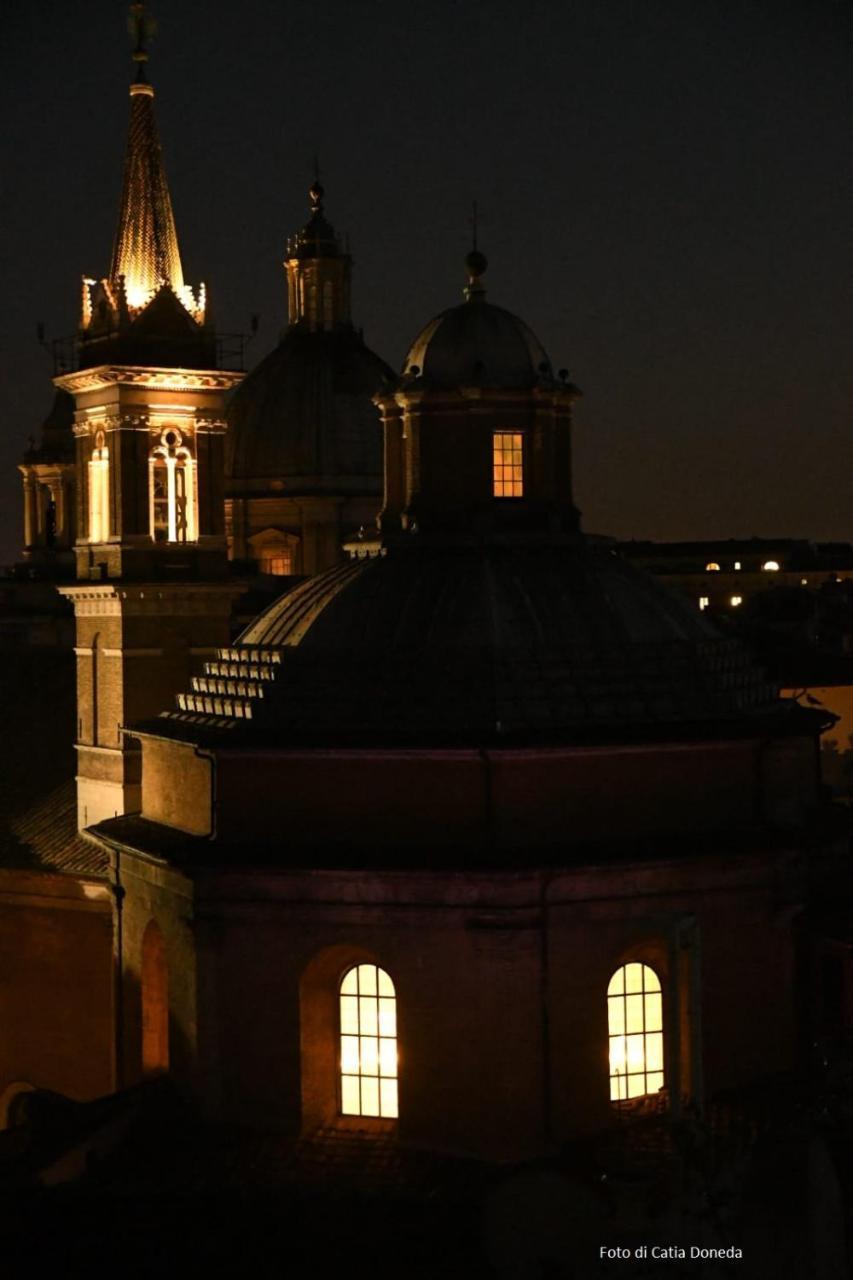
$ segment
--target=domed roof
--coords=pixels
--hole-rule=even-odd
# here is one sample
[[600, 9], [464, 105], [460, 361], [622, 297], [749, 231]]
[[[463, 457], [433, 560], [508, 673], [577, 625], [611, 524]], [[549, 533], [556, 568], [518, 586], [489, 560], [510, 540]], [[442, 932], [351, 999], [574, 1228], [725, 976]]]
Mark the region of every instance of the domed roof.
[[193, 692], [179, 698], [180, 712], [166, 715], [253, 738], [327, 745], [357, 743], [482, 745], [491, 742], [564, 742], [645, 738], [674, 730], [713, 737], [723, 727], [786, 707], [737, 641], [723, 638], [690, 603], [606, 548], [579, 542], [561, 547], [421, 548], [348, 562], [306, 582], [271, 606], [194, 683]]
[[427, 324], [410, 347], [404, 363], [404, 375], [415, 376], [415, 368], [428, 386], [440, 389], [450, 389], [474, 385], [492, 388], [530, 388], [551, 375], [550, 361], [539, 340], [522, 320], [511, 312], [484, 301], [468, 301], [444, 311]]
[[538, 339], [521, 319], [510, 312], [486, 302], [480, 278], [487, 266], [486, 258], [474, 250], [465, 260], [470, 274], [465, 302], [442, 312], [425, 326], [409, 349], [403, 368], [404, 378], [422, 378], [427, 387], [439, 389], [453, 389], [473, 385], [487, 388], [526, 389], [552, 377], [550, 360]]
[[318, 493], [343, 490], [381, 492], [382, 477], [381, 425], [371, 397], [395, 375], [383, 361], [366, 347], [356, 330], [346, 326], [332, 332], [311, 333], [292, 325], [276, 348], [254, 369], [235, 392], [228, 408], [229, 429], [226, 435], [226, 475], [234, 487], [247, 480], [285, 479]]

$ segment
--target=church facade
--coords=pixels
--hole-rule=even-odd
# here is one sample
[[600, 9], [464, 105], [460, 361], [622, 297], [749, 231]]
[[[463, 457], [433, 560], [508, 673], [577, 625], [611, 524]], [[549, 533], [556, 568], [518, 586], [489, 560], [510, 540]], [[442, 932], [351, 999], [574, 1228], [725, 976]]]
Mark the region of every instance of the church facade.
[[[822, 795], [816, 746], [822, 715], [780, 699], [745, 652], [690, 605], [582, 532], [571, 475], [572, 410], [579, 393], [523, 321], [486, 299], [484, 255], [468, 254], [464, 300], [424, 324], [397, 376], [365, 347], [349, 318], [349, 265], [313, 187], [311, 216], [287, 258], [291, 323], [278, 348], [248, 378], [219, 366], [202, 290], [185, 284], [140, 38], [119, 230], [109, 276], [85, 283], [77, 366], [55, 382], [73, 401], [74, 457], [26, 461], [28, 546], [74, 548], [76, 581], [61, 588], [76, 616], [76, 828], [59, 850], [24, 864], [11, 848], [0, 874], [0, 908], [7, 959], [0, 988], [16, 1032], [0, 1039], [0, 1103], [5, 1117], [28, 1088], [89, 1100], [166, 1072], [206, 1122], [303, 1134], [334, 1129], [491, 1162], [533, 1160], [576, 1138], [653, 1114], [700, 1114], [711, 1100], [800, 1067], [834, 996], [814, 980], [832, 949], [815, 921], [841, 885], [848, 829]], [[228, 568], [253, 560], [270, 574], [304, 576], [232, 639], [231, 612], [243, 587]], [[47, 848], [46, 825], [19, 820], [16, 849]]]

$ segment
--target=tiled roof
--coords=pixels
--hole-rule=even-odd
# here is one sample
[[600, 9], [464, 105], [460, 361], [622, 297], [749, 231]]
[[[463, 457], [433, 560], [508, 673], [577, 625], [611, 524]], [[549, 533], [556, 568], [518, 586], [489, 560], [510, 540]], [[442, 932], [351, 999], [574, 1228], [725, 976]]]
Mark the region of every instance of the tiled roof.
[[15, 845], [0, 849], [0, 865], [16, 864], [18, 858], [24, 866], [48, 869], [81, 876], [106, 877], [108, 870], [108, 858], [104, 851], [80, 836], [77, 827], [76, 789], [74, 779], [69, 778], [22, 814], [10, 820], [9, 827]]
[[4, 714], [0, 740], [0, 867], [42, 869], [91, 876], [104, 876], [107, 865], [105, 855], [78, 836], [76, 820], [74, 730], [75, 685], [73, 656], [70, 652], [29, 650], [5, 652], [0, 663], [0, 705]]

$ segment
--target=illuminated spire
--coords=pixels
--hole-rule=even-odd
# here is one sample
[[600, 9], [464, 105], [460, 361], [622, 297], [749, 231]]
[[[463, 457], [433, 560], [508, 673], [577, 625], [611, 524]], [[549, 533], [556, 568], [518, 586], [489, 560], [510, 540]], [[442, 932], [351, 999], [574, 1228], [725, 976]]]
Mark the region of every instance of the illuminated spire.
[[[106, 297], [119, 312], [125, 304], [131, 318], [144, 308], [163, 285], [168, 285], [193, 319], [203, 324], [205, 303], [204, 285], [200, 286], [197, 297], [184, 279], [173, 212], [154, 112], [154, 90], [146, 79], [147, 44], [154, 32], [154, 25], [143, 3], [130, 5], [130, 31], [134, 44], [133, 59], [137, 69], [135, 81], [130, 85], [130, 123], [118, 223], [109, 275], [102, 285]], [[96, 300], [87, 281], [88, 301], [84, 296], [83, 329], [90, 328], [92, 307]]]

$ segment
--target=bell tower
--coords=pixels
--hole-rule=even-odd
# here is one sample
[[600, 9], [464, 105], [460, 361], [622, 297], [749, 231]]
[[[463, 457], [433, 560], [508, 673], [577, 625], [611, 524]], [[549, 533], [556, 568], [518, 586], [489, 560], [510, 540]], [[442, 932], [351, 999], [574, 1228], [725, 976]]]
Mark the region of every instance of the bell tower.
[[78, 822], [81, 828], [139, 807], [139, 759], [122, 734], [128, 724], [157, 714], [186, 682], [194, 660], [228, 642], [231, 605], [241, 589], [228, 582], [224, 518], [224, 398], [244, 374], [219, 367], [216, 339], [207, 319], [204, 285], [194, 289], [184, 281], [176, 229], [154, 112], [154, 91], [146, 77], [151, 22], [142, 3], [130, 5], [136, 75], [130, 87], [130, 125], [117, 230], [109, 274], [101, 280], [84, 278], [75, 370], [54, 379], [58, 388], [73, 395], [77, 506], [76, 585], [60, 589], [75, 605], [78, 706], [77, 735]]
[[330, 332], [351, 326], [350, 297], [352, 261], [349, 254], [342, 251], [337, 235], [325, 215], [323, 201], [325, 192], [317, 177], [309, 190], [311, 209], [309, 220], [301, 230], [288, 241], [285, 268], [287, 272], [289, 323], [313, 333]]

